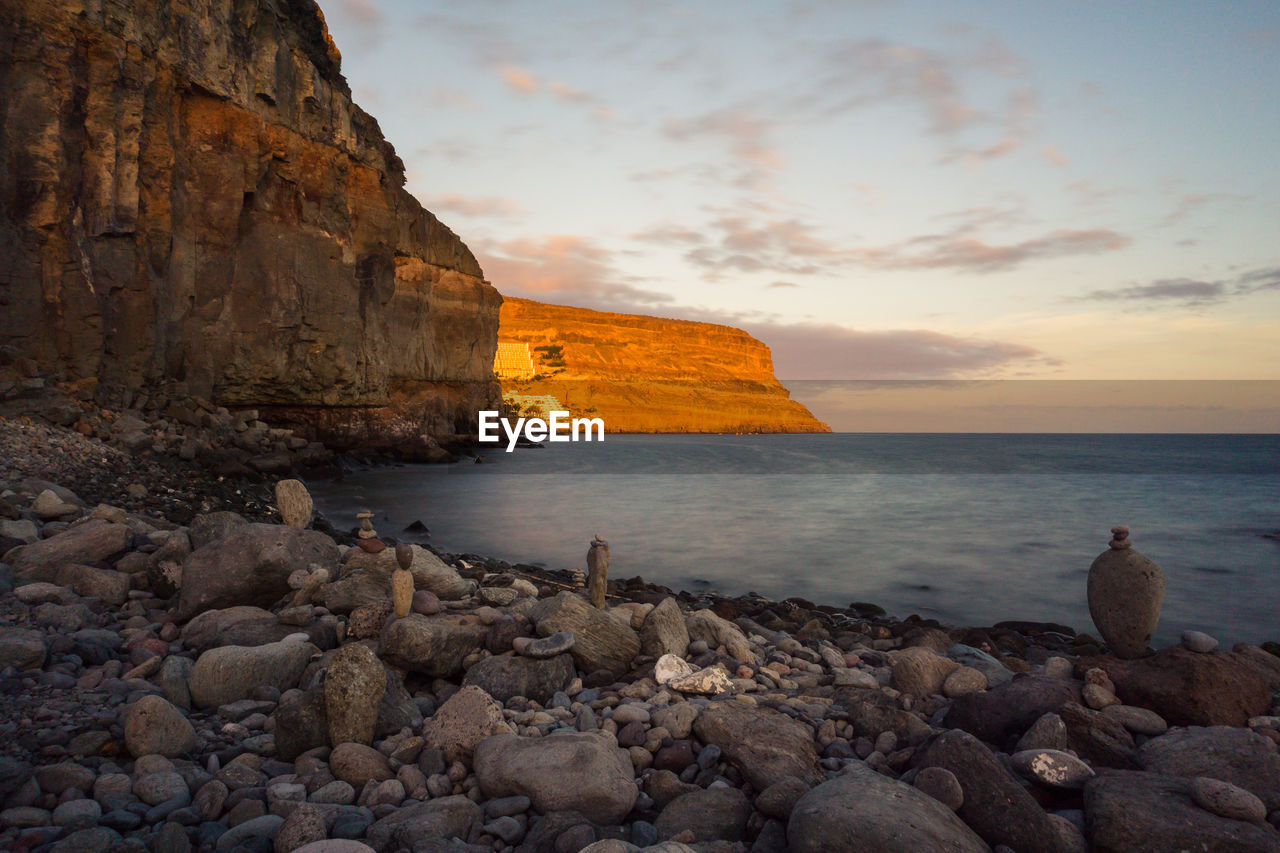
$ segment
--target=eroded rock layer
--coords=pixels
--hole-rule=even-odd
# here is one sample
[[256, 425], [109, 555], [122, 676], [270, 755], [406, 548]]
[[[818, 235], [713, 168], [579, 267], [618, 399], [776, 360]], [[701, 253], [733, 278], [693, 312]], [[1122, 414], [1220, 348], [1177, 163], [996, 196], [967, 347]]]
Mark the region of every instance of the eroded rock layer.
[[714, 324], [589, 310], [507, 297], [501, 307], [500, 339], [528, 344], [537, 376], [533, 381], [504, 380], [504, 391], [525, 397], [552, 396], [574, 413], [602, 417], [609, 432], [830, 432], [829, 428], [791, 397], [774, 375], [769, 347], [740, 329]]
[[90, 0], [0, 3], [0, 151], [0, 335], [53, 376], [95, 384], [100, 402], [133, 407], [166, 396], [198, 395], [230, 407], [251, 406], [333, 442], [390, 444], [425, 433], [437, 437], [472, 432], [475, 413], [495, 400], [492, 365], [500, 299], [466, 246], [404, 189], [403, 165], [373, 119], [353, 103], [319, 9], [311, 0], [141, 0], [126, 5]]

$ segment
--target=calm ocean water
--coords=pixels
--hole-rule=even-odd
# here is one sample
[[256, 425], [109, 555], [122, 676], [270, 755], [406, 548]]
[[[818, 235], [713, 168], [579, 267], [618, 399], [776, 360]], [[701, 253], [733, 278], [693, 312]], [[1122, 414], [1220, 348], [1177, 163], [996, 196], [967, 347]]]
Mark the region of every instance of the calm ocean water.
[[1084, 597], [1090, 562], [1106, 547], [1112, 524], [1129, 524], [1133, 546], [1162, 565], [1168, 586], [1157, 642], [1173, 642], [1184, 628], [1203, 629], [1224, 641], [1280, 639], [1280, 542], [1265, 535], [1280, 533], [1280, 435], [1025, 435], [834, 434], [755, 436], [609, 436], [605, 442], [486, 453], [493, 463], [365, 469], [337, 481], [309, 483], [320, 510], [338, 527], [355, 526], [354, 512], [370, 507], [380, 532], [393, 537], [415, 519], [430, 527], [434, 546], [559, 568], [584, 568], [588, 541], [597, 532], [611, 541], [613, 577], [637, 576], [672, 587], [737, 595], [751, 590], [774, 599], [795, 596], [842, 607], [855, 600], [876, 602], [898, 617], [914, 613], [973, 626], [1009, 619], [1056, 621], [1093, 632]]

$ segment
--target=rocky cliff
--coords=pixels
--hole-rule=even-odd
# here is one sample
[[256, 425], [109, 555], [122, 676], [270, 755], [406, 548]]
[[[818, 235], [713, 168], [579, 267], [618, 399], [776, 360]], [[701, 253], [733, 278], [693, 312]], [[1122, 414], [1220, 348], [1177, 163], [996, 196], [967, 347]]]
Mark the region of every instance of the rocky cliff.
[[403, 189], [403, 165], [371, 117], [354, 104], [320, 11], [312, 0], [3, 0], [0, 9], [0, 286], [0, 337], [54, 379], [79, 382], [107, 406], [157, 409], [171, 399], [194, 395], [230, 407], [255, 407], [269, 421], [300, 428], [340, 446], [359, 443], [389, 445], [474, 432], [475, 412], [497, 399], [492, 367], [500, 298], [465, 245]]
[[790, 396], [774, 376], [769, 348], [741, 330], [721, 325], [596, 311], [548, 304], [507, 297], [501, 306], [499, 340], [528, 343], [538, 377], [532, 381], [504, 380], [504, 393], [520, 396], [553, 396], [576, 415], [585, 413], [602, 417], [611, 432], [829, 432], [829, 428]]

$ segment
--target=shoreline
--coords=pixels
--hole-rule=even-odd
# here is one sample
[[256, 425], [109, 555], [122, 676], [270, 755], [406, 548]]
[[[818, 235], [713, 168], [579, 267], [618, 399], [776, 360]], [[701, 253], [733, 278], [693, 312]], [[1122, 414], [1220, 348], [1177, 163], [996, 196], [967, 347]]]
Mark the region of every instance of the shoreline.
[[[252, 519], [310, 521], [310, 498], [273, 496], [264, 486], [211, 477], [181, 460], [148, 461], [61, 428], [0, 421], [7, 532], [26, 521], [36, 536], [3, 554], [14, 589], [0, 596], [0, 735], [0, 846], [51, 849], [215, 849], [414, 850], [771, 851], [848, 848], [856, 837], [877, 838], [886, 850], [911, 826], [956, 849], [1083, 850], [1141, 836], [1183, 845], [1223, 837], [1260, 851], [1280, 847], [1280, 657], [1243, 642], [1226, 652], [1205, 636], [1130, 660], [1115, 658], [1095, 638], [1052, 623], [1013, 621], [971, 628], [890, 616], [872, 604], [840, 609], [793, 598], [721, 597], [614, 577], [606, 611], [591, 608], [574, 573], [410, 546], [400, 569], [389, 540]], [[395, 615], [395, 571], [412, 576], [404, 617]], [[1185, 751], [1212, 756], [1191, 765], [1167, 757]], [[1147, 809], [1152, 797], [1166, 797], [1174, 812]], [[21, 481], [39, 466], [46, 482]]]

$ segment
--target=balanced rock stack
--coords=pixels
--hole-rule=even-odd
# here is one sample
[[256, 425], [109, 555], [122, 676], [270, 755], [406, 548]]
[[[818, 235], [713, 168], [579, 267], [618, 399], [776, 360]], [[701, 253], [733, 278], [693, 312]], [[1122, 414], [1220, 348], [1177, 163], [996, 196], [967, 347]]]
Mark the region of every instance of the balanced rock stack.
[[588, 567], [588, 578], [587, 585], [588, 597], [594, 607], [601, 609], [605, 608], [607, 588], [607, 577], [610, 558], [610, 550], [607, 541], [596, 534], [590, 544], [586, 559]]
[[1087, 587], [1089, 610], [1095, 625], [1117, 657], [1131, 659], [1145, 654], [1159, 622], [1165, 587], [1164, 574], [1156, 563], [1133, 549], [1128, 539], [1129, 528], [1125, 526], [1112, 527], [1113, 537], [1107, 550], [1097, 557], [1090, 568]]
[[[678, 593], [635, 579], [613, 582], [603, 610], [556, 572], [404, 545], [372, 553], [319, 533], [215, 511], [178, 521], [88, 503], [55, 484], [20, 480], [0, 485], [0, 508], [33, 526], [29, 542], [4, 549], [0, 607], [0, 849], [64, 851], [494, 851], [824, 851], [1009, 850], [1280, 850], [1280, 660], [1252, 645], [1206, 651], [1203, 637], [1132, 660], [1104, 654], [1099, 640], [1062, 625], [1025, 622], [966, 628], [788, 600]], [[76, 510], [42, 519], [32, 506], [45, 489]], [[176, 590], [156, 583], [150, 570], [161, 556], [180, 567]]]

